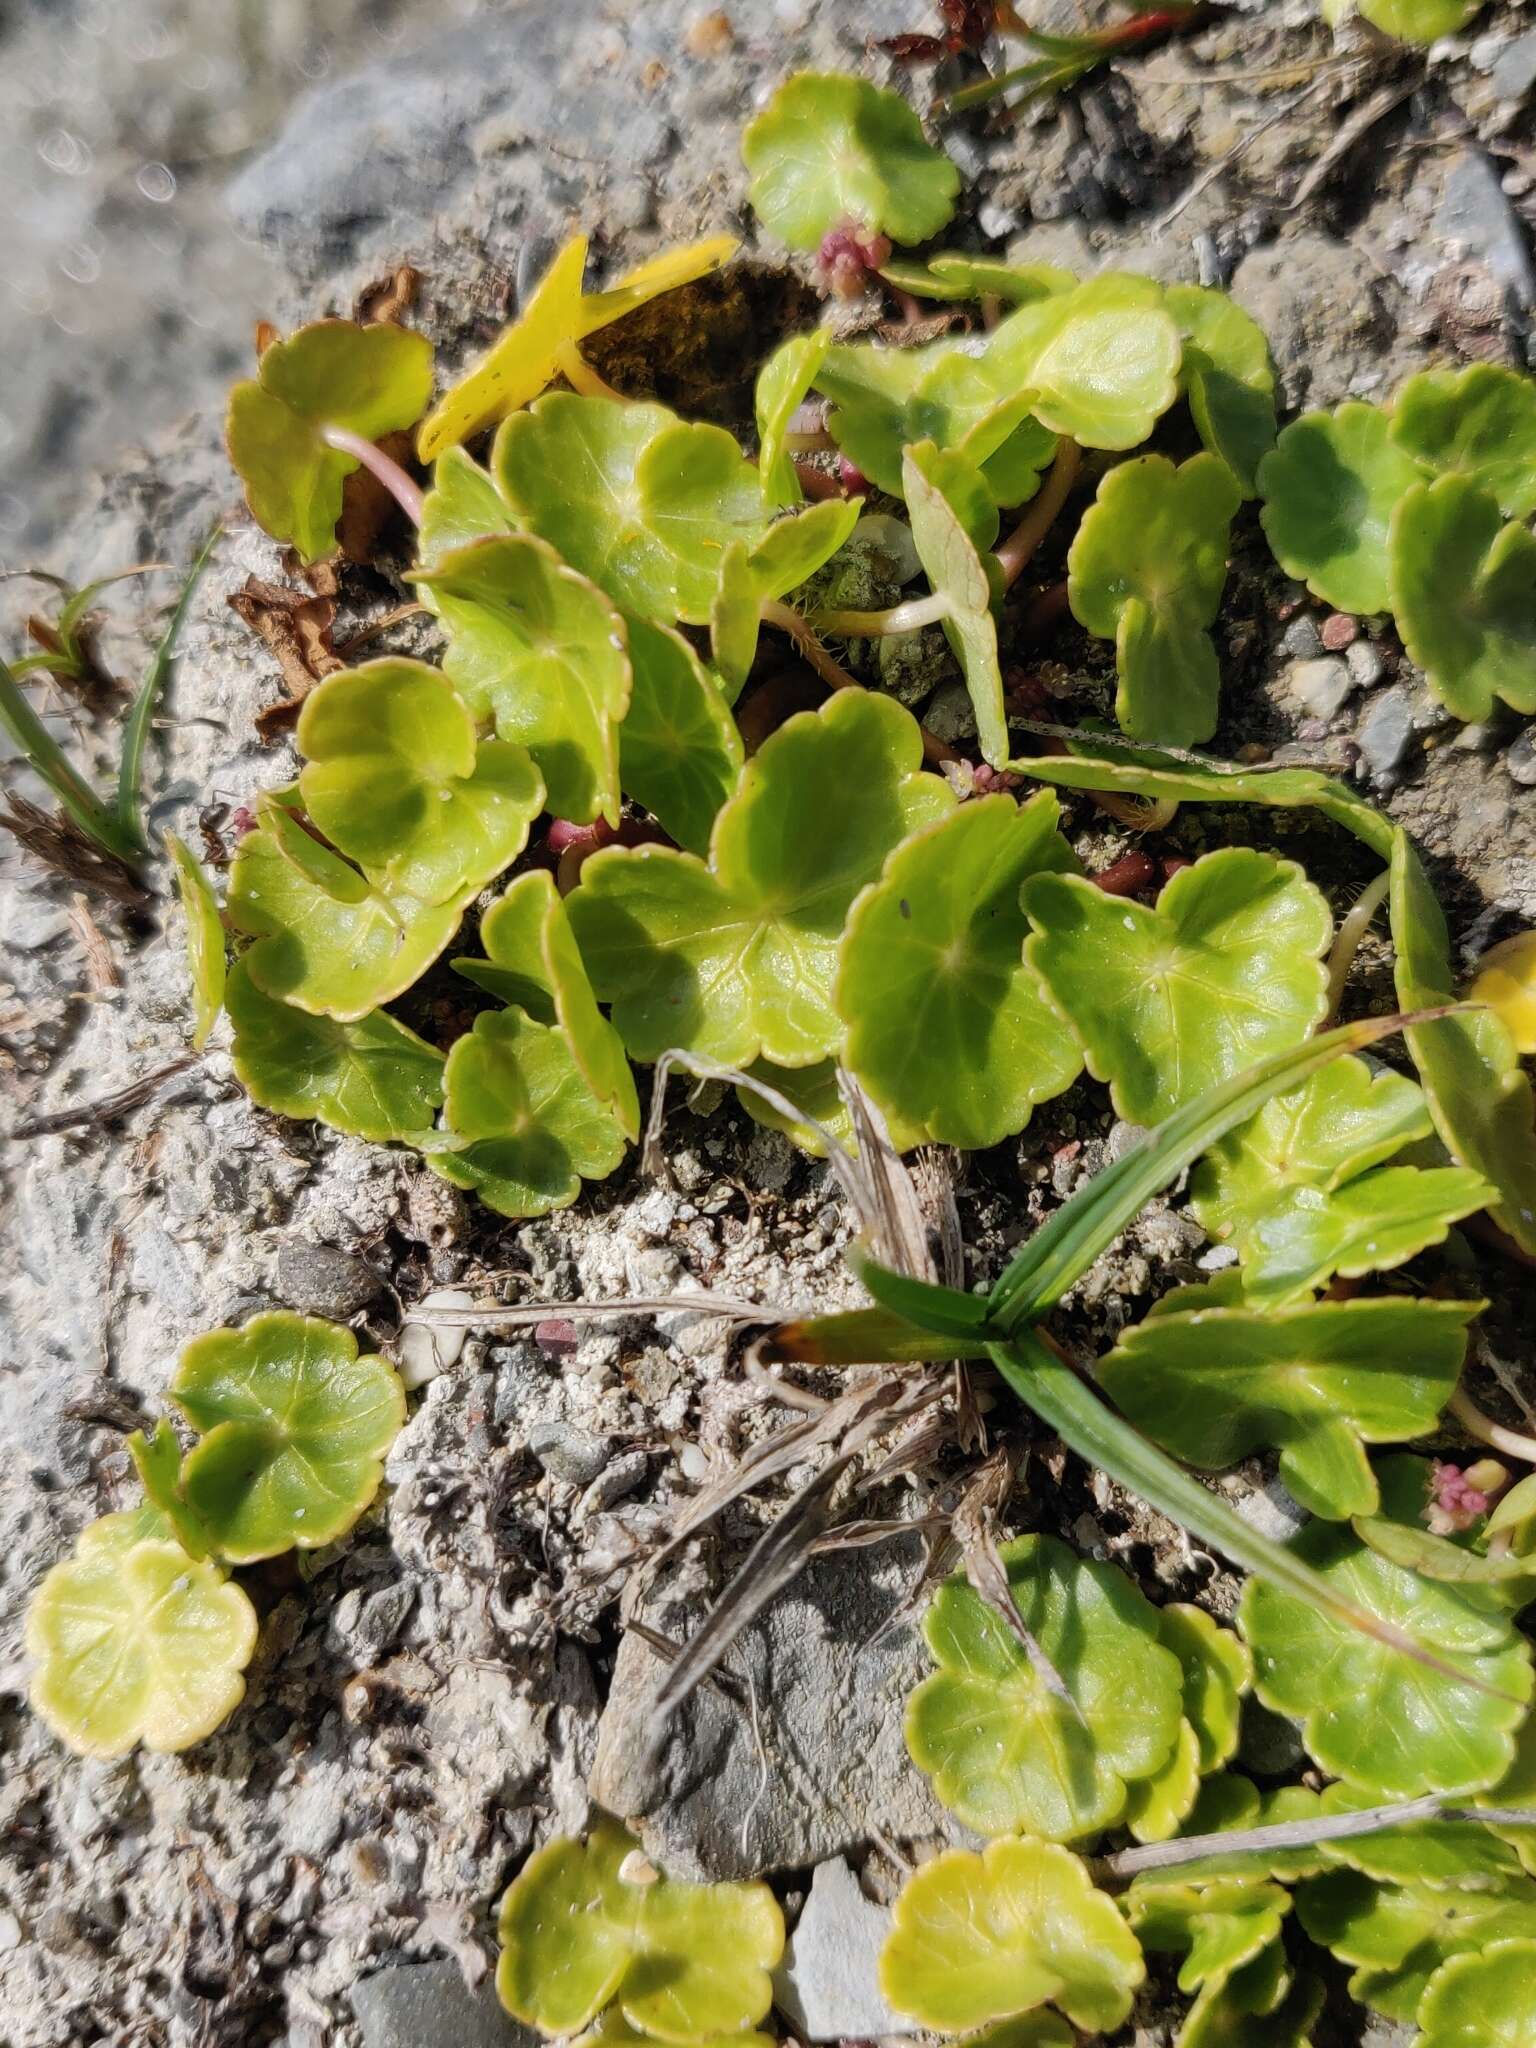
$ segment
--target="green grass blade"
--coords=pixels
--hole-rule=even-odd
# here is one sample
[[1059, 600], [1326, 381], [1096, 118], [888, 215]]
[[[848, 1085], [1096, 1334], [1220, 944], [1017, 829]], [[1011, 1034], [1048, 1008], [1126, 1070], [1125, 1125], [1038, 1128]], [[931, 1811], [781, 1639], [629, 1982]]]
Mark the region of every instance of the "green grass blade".
[[765, 1362], [837, 1365], [866, 1364], [942, 1364], [964, 1359], [985, 1360], [988, 1354], [984, 1339], [935, 1334], [882, 1307], [847, 1311], [785, 1323], [774, 1328], [758, 1345], [758, 1354]]
[[941, 1336], [979, 1342], [997, 1334], [991, 1323], [988, 1299], [897, 1272], [870, 1259], [857, 1244], [847, 1251], [848, 1263], [875, 1300], [894, 1315], [915, 1326]]
[[203, 544], [184, 583], [174, 611], [131, 708], [125, 727], [115, 809], [115, 827], [122, 841], [136, 854], [148, 850], [143, 828], [141, 786], [143, 759], [154, 712], [175, 654], [176, 644], [193, 596], [223, 528], [216, 524]]
[[1396, 1015], [1351, 1023], [1263, 1061], [1175, 1113], [1063, 1205], [1020, 1250], [996, 1284], [984, 1309], [995, 1329], [1010, 1335], [1047, 1312], [1124, 1230], [1140, 1209], [1222, 1136], [1247, 1120], [1273, 1096], [1290, 1092], [1328, 1062], [1403, 1029], [1407, 1018]]
[[70, 763], [23, 692], [13, 670], [0, 659], [0, 724], [26, 761], [52, 791], [66, 813], [80, 831], [115, 858], [132, 861], [136, 849], [121, 831], [115, 817]]
[[1483, 1683], [1430, 1654], [1405, 1633], [1342, 1598], [1319, 1573], [1244, 1521], [1230, 1506], [1135, 1431], [1068, 1364], [1030, 1331], [1019, 1331], [1009, 1343], [989, 1346], [989, 1357], [1015, 1394], [1077, 1454], [1237, 1565], [1380, 1642], [1458, 1681], [1487, 1690]]

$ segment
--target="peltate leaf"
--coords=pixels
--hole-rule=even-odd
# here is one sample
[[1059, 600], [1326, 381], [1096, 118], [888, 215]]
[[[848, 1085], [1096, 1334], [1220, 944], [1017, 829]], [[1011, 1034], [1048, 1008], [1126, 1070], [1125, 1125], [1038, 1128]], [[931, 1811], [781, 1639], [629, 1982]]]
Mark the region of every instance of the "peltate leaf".
[[150, 1508], [166, 1519], [170, 1533], [192, 1559], [202, 1560], [208, 1556], [212, 1547], [210, 1534], [202, 1520], [187, 1504], [182, 1491], [182, 1449], [172, 1423], [162, 1417], [150, 1434], [139, 1428], [124, 1441]]
[[719, 426], [683, 423], [661, 406], [554, 392], [506, 421], [497, 438], [493, 458], [494, 473], [516, 512], [570, 564], [628, 612], [663, 622], [707, 623], [719, 579], [721, 552], [734, 538], [754, 546], [766, 527], [769, 511], [756, 467], [745, 460], [734, 438]]
[[1079, 1048], [1044, 1000], [1021, 954], [1028, 924], [1019, 902], [1022, 885], [1031, 874], [1075, 867], [1074, 857], [1057, 830], [1060, 806], [1044, 791], [1021, 810], [1010, 796], [983, 797], [903, 842], [888, 858], [881, 879], [860, 895], [848, 918], [834, 1000], [847, 1028], [845, 1061], [888, 1116], [938, 1142], [979, 1149], [1023, 1128], [1035, 1103], [1061, 1092], [1081, 1068]]
[[1394, 511], [1403, 494], [1424, 479], [1422, 467], [1391, 438], [1389, 415], [1372, 405], [1350, 400], [1331, 413], [1313, 412], [1287, 426], [1258, 469], [1258, 487], [1264, 502], [1260, 520], [1275, 556], [1287, 573], [1305, 582], [1315, 595], [1342, 610], [1368, 614], [1386, 611], [1392, 604], [1388, 578], [1388, 533]]
[[951, 1849], [921, 1867], [905, 1884], [893, 1910], [893, 1926], [880, 1958], [880, 1982], [887, 2001], [928, 2029], [959, 2034], [1052, 2003], [1077, 2026], [1092, 2032], [1116, 2028], [1130, 2013], [1134, 1993], [1145, 1974], [1139, 1946], [1109, 1896], [1094, 1889], [1082, 1861], [1054, 1844], [1022, 1838], [991, 1842], [982, 1854]]
[[332, 1542], [356, 1523], [379, 1488], [384, 1456], [405, 1419], [405, 1392], [395, 1370], [380, 1356], [361, 1356], [351, 1330], [319, 1319], [276, 1310], [251, 1317], [242, 1327], [216, 1330], [193, 1340], [184, 1348], [168, 1394], [201, 1438], [183, 1463], [184, 1495], [224, 1557], [241, 1563]]
[[274, 539], [291, 543], [308, 562], [334, 550], [344, 481], [359, 466], [356, 457], [331, 448], [323, 438], [324, 429], [336, 426], [371, 442], [416, 422], [432, 390], [432, 347], [426, 337], [391, 324], [324, 320], [304, 327], [287, 340], [275, 342], [261, 355], [257, 378], [237, 384], [231, 394], [225, 430], [230, 457], [243, 482], [252, 516]]
[[903, 484], [914, 541], [935, 595], [945, 602], [944, 629], [959, 659], [975, 716], [979, 743], [985, 759], [996, 768], [1008, 760], [1008, 733], [995, 621], [991, 608], [991, 584], [980, 554], [936, 477], [941, 453], [929, 442], [906, 450], [903, 457]]
[[1180, 1989], [1192, 1993], [1213, 1980], [1221, 1982], [1277, 1941], [1290, 1906], [1289, 1896], [1279, 1885], [1226, 1878], [1203, 1883], [1173, 1882], [1137, 1886], [1127, 1899], [1129, 1921], [1145, 1950], [1180, 1954], [1185, 1958], [1176, 1980]]
[[1131, 1422], [1179, 1457], [1206, 1470], [1221, 1469], [1259, 1447], [1277, 1446], [1283, 1483], [1311, 1512], [1337, 1519], [1375, 1511], [1377, 1485], [1361, 1444], [1409, 1439], [1433, 1428], [1460, 1375], [1468, 1322], [1478, 1304], [1382, 1299], [1313, 1303], [1276, 1311], [1237, 1306], [1160, 1314], [1125, 1332], [1099, 1369], [1101, 1384]]
[[1157, 1775], [1131, 1786], [1125, 1819], [1139, 1841], [1166, 1840], [1178, 1833], [1198, 1798], [1201, 1774], [1216, 1771], [1229, 1760], [1237, 1747], [1241, 1700], [1251, 1681], [1252, 1663], [1245, 1644], [1196, 1606], [1176, 1602], [1158, 1611], [1158, 1639], [1180, 1660], [1183, 1718], [1175, 1750]]
[[415, 579], [431, 596], [450, 637], [443, 670], [477, 718], [492, 720], [500, 740], [527, 748], [547, 786], [547, 802], [554, 815], [585, 824], [600, 815], [616, 825], [621, 809], [617, 729], [632, 701], [631, 661], [623, 619], [597, 586], [565, 565], [547, 544], [529, 536], [484, 539], [440, 555], [433, 570]]
[[1429, 1981], [1418, 2010], [1419, 2048], [1519, 2048], [1536, 2038], [1536, 1939], [1526, 1938], [1492, 1943], [1482, 1954], [1464, 1953], [1444, 1963]]
[[800, 73], [787, 80], [742, 135], [742, 158], [751, 177], [749, 198], [762, 223], [792, 248], [815, 249], [827, 232], [846, 223], [911, 245], [936, 235], [950, 219], [961, 180], [957, 166], [926, 141], [919, 118], [903, 98], [850, 74]]
[[1409, 42], [1427, 45], [1463, 29], [1481, 10], [1484, 0], [1358, 0], [1362, 17], [1387, 34]]
[[[515, 530], [512, 512], [492, 477], [460, 447], [448, 447], [434, 464], [432, 489], [426, 493], [417, 540], [418, 560], [425, 569], [435, 567], [442, 558], [477, 541], [509, 534]], [[433, 611], [438, 609], [435, 593], [428, 582], [419, 583], [423, 600]]]
[[1412, 2022], [1431, 1977], [1452, 1957], [1477, 1952], [1500, 1941], [1536, 1939], [1536, 1886], [1511, 1882], [1482, 1894], [1428, 1885], [1379, 1885], [1351, 1870], [1334, 1870], [1304, 1882], [1295, 1893], [1296, 1914], [1308, 1935], [1354, 1969], [1348, 1985], [1354, 1997], [1389, 2017]]
[[287, 1117], [319, 1120], [332, 1128], [374, 1142], [400, 1140], [429, 1128], [443, 1092], [443, 1055], [382, 1009], [347, 1022], [312, 1014], [263, 994], [242, 960], [230, 973], [227, 997], [233, 1031], [232, 1062], [236, 1078], [259, 1106]]
[[[1494, 1218], [1527, 1252], [1536, 1250], [1536, 1099], [1505, 1024], [1492, 1011], [1449, 1017], [1412, 1028], [1406, 1035], [1437, 1130], [1456, 1161], [1490, 1181], [1499, 1192]], [[1453, 995], [1448, 932], [1443, 914], [1411, 840], [1400, 832], [1393, 847], [1390, 903], [1397, 995], [1406, 1009], [1443, 1004]]]
[[1346, 1531], [1315, 1521], [1288, 1546], [1295, 1555], [1362, 1609], [1396, 1625], [1474, 1683], [1465, 1683], [1378, 1640], [1347, 1630], [1331, 1615], [1257, 1579], [1245, 1588], [1239, 1619], [1255, 1658], [1255, 1690], [1266, 1706], [1302, 1720], [1307, 1749], [1325, 1770], [1382, 1799], [1430, 1792], [1461, 1793], [1485, 1789], [1506, 1772], [1514, 1754], [1514, 1737], [1532, 1693], [1531, 1649], [1502, 1614], [1474, 1594], [1424, 1579], [1375, 1555]]
[[36, 1664], [31, 1687], [32, 1705], [49, 1727], [77, 1754], [105, 1759], [123, 1756], [139, 1742], [154, 1752], [180, 1752], [205, 1738], [235, 1710], [244, 1694], [243, 1672], [255, 1651], [258, 1623], [251, 1601], [212, 1561], [196, 1561], [171, 1537], [166, 1520], [152, 1509], [103, 1517], [82, 1531], [72, 1556], [48, 1571], [26, 1610], [26, 1648]]
[[1499, 699], [1522, 712], [1536, 711], [1536, 538], [1521, 520], [1505, 523], [1495, 498], [1464, 475], [1450, 475], [1404, 492], [1392, 516], [1388, 583], [1392, 609], [1407, 650], [1442, 701], [1459, 719], [1484, 720]]
[[1182, 379], [1196, 427], [1205, 448], [1228, 465], [1246, 499], [1257, 495], [1257, 466], [1276, 441], [1274, 371], [1266, 338], [1256, 322], [1225, 293], [1201, 286], [1175, 285], [1165, 291], [1164, 305], [1179, 326], [1183, 346]]
[[652, 813], [679, 845], [699, 854], [707, 849], [715, 817], [736, 786], [743, 762], [742, 739], [724, 696], [687, 641], [678, 632], [637, 619], [629, 623], [629, 646], [633, 669], [632, 697], [620, 738], [621, 775], [626, 793]]
[[613, 1006], [613, 1018], [632, 1056], [649, 1061], [674, 1046], [738, 1068], [764, 1055], [783, 1067], [812, 1065], [836, 1048], [842, 1029], [830, 1001], [838, 944], [848, 906], [901, 837], [953, 808], [948, 785], [921, 773], [921, 736], [911, 716], [890, 700], [851, 690], [835, 693], [819, 710], [792, 717], [761, 747], [716, 818], [708, 860], [658, 847], [606, 849], [588, 859], [568, 909], [598, 997]]
[[1148, 438], [1156, 421], [1175, 401], [1183, 349], [1177, 324], [1163, 306], [1161, 290], [1148, 278], [1107, 272], [1066, 293], [1023, 308], [998, 329], [988, 353], [1011, 366], [1019, 381], [1014, 388], [1032, 393], [1031, 409], [1040, 426], [1090, 447], [1120, 451], [1134, 447]]
[[274, 807], [263, 811], [263, 827], [245, 834], [231, 868], [227, 908], [231, 923], [256, 941], [242, 957], [252, 979], [265, 994], [315, 1014], [353, 1022], [410, 987], [450, 942], [474, 888], [434, 907], [407, 895], [372, 889], [364, 877], [306, 835]]
[[1277, 1943], [1226, 1978], [1212, 1981], [1202, 1989], [1175, 2041], [1175, 2048], [1228, 2048], [1239, 2041], [1243, 2048], [1310, 2048], [1325, 1994], [1322, 1982], [1311, 1974], [1293, 1975], [1286, 1963], [1284, 1947]]
[[1070, 551], [1068, 591], [1072, 612], [1091, 632], [1115, 639], [1119, 680], [1116, 717], [1131, 736], [1184, 746], [1210, 737], [1216, 729], [1220, 678], [1217, 656], [1207, 630], [1215, 621], [1226, 577], [1230, 524], [1241, 499], [1230, 469], [1213, 455], [1201, 454], [1176, 467], [1162, 455], [1138, 458], [1112, 469], [1101, 482], [1094, 505], [1084, 517]]
[[514, 2017], [550, 2035], [566, 2035], [588, 2026], [612, 2002], [628, 2028], [650, 2039], [692, 2043], [711, 2036], [741, 2035], [767, 2015], [773, 1994], [770, 1973], [783, 1951], [783, 1921], [777, 1902], [765, 1884], [694, 1884], [647, 1872], [628, 1874], [638, 1846], [616, 1822], [602, 1818], [584, 1843], [566, 1837], [553, 1841], [529, 1859], [502, 1899], [499, 1920], [501, 1952], [496, 1981], [502, 2003]]
[[452, 1184], [474, 1190], [489, 1207], [509, 1216], [536, 1217], [569, 1205], [579, 1193], [582, 1179], [602, 1179], [622, 1161], [626, 1136], [613, 1105], [594, 1094], [567, 1034], [510, 1008], [477, 1016], [472, 1030], [457, 1040], [447, 1056], [444, 1130], [460, 1145], [427, 1153], [429, 1167]]
[[336, 847], [372, 872], [382, 890], [435, 906], [480, 889], [515, 860], [544, 801], [544, 783], [524, 748], [496, 740], [477, 742], [471, 710], [442, 673], [414, 660], [386, 657], [330, 677], [306, 696], [297, 726], [298, 746], [307, 760], [298, 783], [308, 814]]
[[1179, 1736], [1182, 1674], [1176, 1657], [1158, 1643], [1157, 1614], [1119, 1569], [1080, 1558], [1056, 1538], [1031, 1536], [1004, 1545], [1001, 1552], [1018, 1614], [1061, 1681], [1069, 1698], [1058, 1697], [1015, 1634], [962, 1577], [949, 1580], [935, 1595], [925, 1623], [926, 1638], [940, 1668], [909, 1696], [906, 1721], [908, 1748], [946, 1806], [974, 1831], [993, 1836], [1022, 1830], [1052, 1839], [1077, 1840], [1111, 1827], [1124, 1811], [1128, 1786], [1153, 1775], [1166, 1763]]
[[1319, 1021], [1326, 1005], [1326, 976], [1319, 956], [1332, 935], [1327, 904], [1294, 864], [1247, 848], [1231, 847], [1206, 856], [1168, 881], [1153, 910], [1106, 894], [1078, 876], [1043, 875], [1026, 884], [1025, 907], [1035, 928], [1025, 955], [1083, 1044], [1090, 1072], [1109, 1083], [1118, 1115], [1151, 1125], [1268, 1054], [1283, 1051]]
[[1479, 363], [1458, 371], [1426, 371], [1407, 380], [1396, 393], [1391, 416], [1391, 439], [1433, 475], [1458, 474], [1494, 497], [1507, 519], [1526, 519], [1536, 512], [1536, 380], [1500, 365]]
[[201, 1053], [224, 1004], [226, 977], [226, 938], [215, 893], [204, 871], [183, 841], [174, 834], [166, 833], [164, 842], [171, 857], [185, 923], [185, 944], [193, 995], [192, 1049]]

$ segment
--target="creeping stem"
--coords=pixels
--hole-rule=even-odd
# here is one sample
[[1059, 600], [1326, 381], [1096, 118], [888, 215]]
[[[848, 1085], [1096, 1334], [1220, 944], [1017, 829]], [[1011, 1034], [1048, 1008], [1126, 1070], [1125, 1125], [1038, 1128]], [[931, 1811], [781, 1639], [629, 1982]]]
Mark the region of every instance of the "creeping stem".
[[320, 435], [329, 447], [353, 457], [387, 489], [413, 524], [419, 526], [423, 516], [424, 495], [421, 489], [393, 459], [388, 456], [374, 443], [342, 427], [326, 426]]
[[1486, 1415], [1462, 1389], [1458, 1389], [1447, 1404], [1448, 1410], [1475, 1439], [1527, 1463], [1536, 1465], [1536, 1438], [1511, 1429]]
[[1369, 924], [1387, 897], [1390, 881], [1390, 870], [1384, 869], [1363, 891], [1356, 903], [1341, 921], [1328, 963], [1328, 1021], [1336, 1018], [1349, 972]]
[[949, 608], [945, 599], [937, 594], [926, 598], [907, 601], [886, 609], [869, 611], [828, 609], [812, 614], [816, 628], [844, 637], [871, 637], [908, 633], [939, 622], [948, 615]]

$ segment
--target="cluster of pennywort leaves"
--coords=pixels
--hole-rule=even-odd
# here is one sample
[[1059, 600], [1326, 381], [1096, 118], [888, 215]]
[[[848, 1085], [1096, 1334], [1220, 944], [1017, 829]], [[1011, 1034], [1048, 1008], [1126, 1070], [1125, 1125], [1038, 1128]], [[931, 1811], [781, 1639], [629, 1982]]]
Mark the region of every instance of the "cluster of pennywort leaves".
[[156, 1751], [179, 1751], [203, 1739], [238, 1706], [257, 1637], [257, 1613], [229, 1568], [333, 1542], [355, 1525], [380, 1487], [383, 1458], [406, 1416], [404, 1388], [392, 1366], [378, 1356], [361, 1356], [350, 1330], [318, 1319], [276, 1310], [200, 1336], [185, 1346], [167, 1395], [197, 1438], [185, 1454], [169, 1419], [128, 1439], [146, 1504], [87, 1525], [71, 1555], [47, 1573], [27, 1610], [27, 1646], [36, 1663], [31, 1699], [44, 1720], [74, 1751], [99, 1758], [120, 1756], [140, 1742]]

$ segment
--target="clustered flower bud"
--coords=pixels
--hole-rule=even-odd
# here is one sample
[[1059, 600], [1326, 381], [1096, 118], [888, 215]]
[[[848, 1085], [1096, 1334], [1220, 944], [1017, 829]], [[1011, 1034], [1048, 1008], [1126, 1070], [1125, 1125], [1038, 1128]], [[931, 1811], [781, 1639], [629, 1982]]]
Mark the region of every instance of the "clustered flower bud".
[[1433, 1534], [1447, 1536], [1468, 1530], [1488, 1512], [1494, 1497], [1507, 1481], [1508, 1473], [1497, 1460], [1483, 1459], [1465, 1468], [1449, 1462], [1433, 1461], [1431, 1468], [1431, 1495], [1425, 1510], [1425, 1521]]
[[818, 255], [818, 269], [824, 285], [838, 296], [851, 299], [860, 295], [867, 287], [871, 278], [889, 261], [892, 251], [891, 239], [882, 234], [873, 234], [850, 221], [846, 221], [823, 236]]

